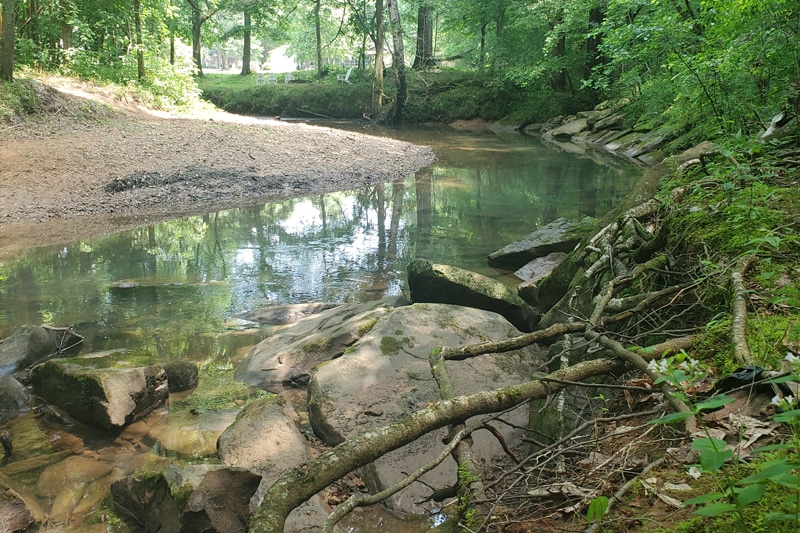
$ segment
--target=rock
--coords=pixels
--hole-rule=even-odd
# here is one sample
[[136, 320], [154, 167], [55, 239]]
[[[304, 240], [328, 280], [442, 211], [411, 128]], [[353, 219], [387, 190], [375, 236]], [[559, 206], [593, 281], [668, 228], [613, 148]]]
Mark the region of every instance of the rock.
[[115, 512], [124, 520], [138, 527], [145, 533], [176, 533], [181, 531], [180, 510], [172, 495], [169, 485], [162, 473], [154, 473], [130, 475], [111, 484], [112, 501]]
[[179, 392], [191, 389], [197, 385], [199, 372], [196, 363], [186, 360], [169, 362], [163, 365], [164, 370], [166, 374], [169, 393]]
[[343, 305], [338, 303], [324, 303], [304, 303], [284, 305], [279, 305], [255, 309], [236, 316], [238, 318], [245, 320], [267, 324], [286, 324], [293, 323], [307, 317]]
[[[316, 434], [329, 445], [335, 445], [356, 434], [392, 423], [440, 399], [437, 386], [432, 376], [428, 360], [431, 350], [444, 345], [453, 346], [510, 338], [521, 333], [500, 316], [483, 310], [442, 304], [414, 304], [408, 307], [397, 308], [377, 322], [374, 327], [343, 356], [319, 367], [309, 385], [309, 416]], [[489, 354], [466, 361], [448, 361], [447, 366], [457, 394], [468, 394], [528, 380], [543, 360], [539, 348], [531, 346], [524, 349], [502, 354]], [[380, 458], [362, 472], [372, 492], [394, 484], [439, 453], [446, 430], [442, 428]], [[409, 513], [421, 511], [416, 503], [430, 495], [431, 489], [420, 483], [415, 483], [390, 498], [389, 507]], [[456, 480], [456, 462], [449, 460], [422, 477], [423, 482], [434, 489], [451, 486]], [[521, 406], [509, 416], [517, 428], [497, 424], [510, 447], [518, 445], [527, 421], [527, 406]], [[484, 465], [496, 454], [503, 454], [496, 441], [485, 432], [476, 432], [474, 450]]]
[[600, 110], [582, 111], [577, 113], [577, 118], [586, 118], [588, 127], [592, 129], [595, 124], [600, 120], [604, 119], [608, 117], [614, 112], [613, 108], [607, 108]]
[[70, 456], [60, 462], [52, 464], [43, 470], [36, 484], [36, 494], [41, 497], [53, 498], [70, 487], [91, 482], [109, 475], [112, 470], [112, 466], [83, 456]]
[[76, 355], [80, 350], [84, 337], [76, 333], [70, 328], [51, 328], [46, 326], [24, 325], [19, 328], [9, 337], [0, 341], [0, 376], [14, 373], [36, 364], [56, 355]]
[[23, 412], [29, 410], [30, 394], [26, 387], [21, 384], [17, 379], [9, 375], [0, 376], [0, 411], [4, 411]]
[[554, 252], [546, 256], [534, 259], [515, 272], [515, 276], [524, 281], [517, 287], [518, 295], [531, 306], [538, 306], [537, 289], [539, 281], [550, 274], [568, 255], [562, 252]]
[[[240, 414], [234, 423], [220, 435], [217, 446], [220, 460], [226, 465], [245, 468], [261, 475], [262, 479], [254, 500], [260, 503], [266, 490], [287, 470], [308, 461], [310, 457], [308, 442], [299, 429], [297, 413], [283, 398], [277, 396], [251, 402]], [[330, 512], [318, 494], [311, 499], [292, 511], [287, 519], [286, 531], [298, 532], [319, 530]]]
[[577, 223], [569, 221], [563, 218], [558, 218], [534, 231], [522, 239], [510, 244], [488, 256], [489, 265], [517, 270], [533, 259], [545, 256], [553, 252], [569, 252], [584, 238], [597, 229], [595, 223], [587, 221]]
[[98, 425], [107, 429], [124, 426], [144, 416], [168, 399], [167, 377], [161, 365], [126, 368], [124, 362], [111, 357], [85, 357], [52, 360], [33, 367], [30, 379], [35, 393], [46, 401], [55, 405], [82, 422]]
[[4, 482], [0, 479], [0, 523], [3, 527], [2, 531], [10, 533], [24, 532], [36, 523], [32, 510], [22, 498]]
[[588, 128], [588, 120], [585, 118], [577, 118], [551, 130], [545, 132], [545, 137], [549, 137], [557, 140], [568, 141], [574, 136]]
[[234, 376], [239, 381], [273, 392], [280, 392], [283, 388], [305, 387], [314, 368], [320, 363], [338, 357], [351, 345], [365, 334], [380, 317], [388, 313], [397, 303], [396, 298], [377, 301], [346, 304], [277, 329], [274, 334], [254, 347], [236, 368]]
[[189, 410], [183, 410], [173, 413], [164, 419], [162, 424], [154, 424], [150, 429], [150, 436], [158, 442], [158, 448], [172, 456], [176, 456], [186, 459], [196, 459], [209, 458], [215, 456], [217, 452], [217, 441], [219, 437], [235, 420], [241, 409], [208, 409], [201, 412], [193, 412]]
[[530, 307], [506, 285], [485, 276], [448, 265], [435, 264], [423, 259], [416, 259], [407, 266], [408, 281], [412, 302], [417, 303], [443, 303], [477, 308], [498, 313], [504, 317], [519, 330], [529, 332], [535, 328], [538, 318]]
[[261, 476], [242, 468], [225, 467], [208, 472], [190, 496], [182, 518], [181, 533], [234, 533], [247, 530], [249, 525], [250, 507], [250, 500], [260, 483]]
[[598, 120], [593, 124], [592, 131], [598, 131], [612, 129], [622, 129], [625, 125], [625, 114], [617, 113]]

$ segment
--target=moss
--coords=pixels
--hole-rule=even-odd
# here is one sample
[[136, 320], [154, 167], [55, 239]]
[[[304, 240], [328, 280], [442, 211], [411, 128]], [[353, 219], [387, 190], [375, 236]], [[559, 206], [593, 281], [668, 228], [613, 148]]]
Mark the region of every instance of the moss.
[[395, 338], [390, 336], [385, 336], [381, 338], [380, 346], [381, 348], [381, 353], [384, 355], [393, 355], [399, 352], [402, 347], [402, 343]]
[[334, 339], [331, 337], [324, 337], [309, 342], [301, 346], [301, 350], [306, 353], [322, 353], [326, 351], [332, 347], [334, 343]]
[[362, 337], [371, 331], [375, 324], [377, 323], [378, 319], [377, 317], [373, 317], [360, 324], [357, 329], [357, 336]]

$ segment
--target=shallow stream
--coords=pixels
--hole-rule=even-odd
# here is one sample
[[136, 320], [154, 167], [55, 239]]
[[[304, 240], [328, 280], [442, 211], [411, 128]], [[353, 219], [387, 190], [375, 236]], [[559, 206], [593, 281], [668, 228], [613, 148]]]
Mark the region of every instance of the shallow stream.
[[[466, 133], [449, 130], [394, 131], [391, 135], [434, 147], [438, 161], [404, 180], [363, 189], [288, 200], [173, 220], [95, 239], [33, 250], [0, 263], [0, 339], [9, 336], [22, 324], [71, 325], [86, 338], [81, 354], [121, 348], [146, 351], [155, 363], [189, 358], [201, 366], [201, 386], [187, 398], [172, 398], [169, 406], [121, 432], [107, 434], [59, 419], [54, 413], [33, 411], [17, 418], [6, 416], [1, 429], [9, 430], [15, 446], [10, 462], [0, 470], [0, 478], [41, 506], [41, 513], [53, 523], [68, 524], [72, 531], [105, 531], [104, 516], [101, 503], [112, 480], [160, 457], [213, 462], [217, 434], [248, 399], [261, 393], [232, 382], [232, 369], [245, 352], [268, 333], [267, 327], [237, 319], [237, 315], [259, 307], [312, 301], [339, 302], [370, 300], [403, 293], [406, 264], [419, 257], [464, 268], [514, 283], [513, 275], [487, 267], [486, 255], [556, 218], [600, 217], [612, 209], [633, 186], [642, 171], [614, 160], [564, 153], [518, 134]], [[98, 469], [64, 463], [75, 457], [89, 458]], [[351, 531], [369, 531], [354, 524]]]

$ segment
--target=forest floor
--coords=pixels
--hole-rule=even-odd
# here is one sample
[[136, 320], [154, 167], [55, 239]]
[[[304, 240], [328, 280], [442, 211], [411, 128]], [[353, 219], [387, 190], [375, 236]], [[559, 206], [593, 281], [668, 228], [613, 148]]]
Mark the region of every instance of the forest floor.
[[37, 84], [39, 111], [15, 124], [0, 124], [0, 258], [30, 247], [68, 242], [180, 216], [261, 203], [272, 200], [357, 188], [399, 179], [431, 163], [435, 157], [431, 148], [357, 133], [271, 119], [238, 116], [210, 109], [188, 117], [148, 111], [126, 96], [71, 79], [50, 76]]

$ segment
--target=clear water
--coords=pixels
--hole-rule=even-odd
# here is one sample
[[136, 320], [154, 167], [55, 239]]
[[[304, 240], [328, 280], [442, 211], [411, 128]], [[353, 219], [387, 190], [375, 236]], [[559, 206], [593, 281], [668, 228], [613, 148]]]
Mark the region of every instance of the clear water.
[[[434, 146], [438, 161], [403, 180], [363, 189], [295, 199], [177, 219], [100, 238], [33, 250], [0, 263], [0, 339], [25, 323], [70, 326], [87, 338], [82, 353], [121, 348], [147, 350], [157, 362], [188, 358], [198, 362], [214, 379], [208, 379], [207, 406], [230, 407], [213, 396], [231, 388], [225, 380], [244, 349], [263, 339], [265, 329], [236, 320], [236, 315], [257, 307], [310, 301], [349, 302], [400, 294], [404, 290], [406, 265], [417, 256], [453, 265], [512, 282], [512, 276], [486, 266], [486, 255], [556, 218], [600, 217], [611, 210], [631, 188], [642, 172], [630, 166], [557, 152], [526, 136], [430, 130], [393, 133], [404, 139]], [[21, 487], [34, 485], [41, 468], [21, 469], [15, 478]], [[45, 451], [31, 443], [28, 450], [15, 451], [14, 461], [30, 460]], [[29, 437], [20, 427], [37, 424], [17, 420], [5, 426], [21, 439]], [[108, 449], [109, 441], [96, 437], [83, 439], [86, 448]], [[246, 391], [224, 397], [240, 404], [253, 391]], [[136, 441], [142, 455], [153, 454], [146, 442]], [[57, 503], [38, 496], [46, 513]], [[36, 427], [50, 440], [57, 429]], [[68, 515], [78, 524], [80, 516]], [[169, 409], [181, 407], [178, 400]]]

